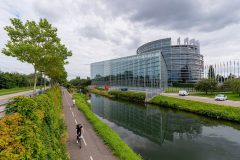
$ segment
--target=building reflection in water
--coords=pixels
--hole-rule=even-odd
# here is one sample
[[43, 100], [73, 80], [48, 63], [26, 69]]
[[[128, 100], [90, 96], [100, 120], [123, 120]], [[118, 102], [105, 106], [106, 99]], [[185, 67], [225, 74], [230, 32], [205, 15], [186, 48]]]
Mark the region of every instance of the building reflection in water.
[[[179, 114], [176, 114], [172, 112], [165, 111], [164, 109], [160, 110], [160, 109], [152, 106], [144, 107], [129, 103], [124, 103], [116, 101], [112, 101], [106, 98], [97, 98], [95, 97], [91, 99], [92, 107], [93, 112], [99, 116], [127, 129], [142, 137], [145, 137], [154, 142], [160, 144], [164, 143], [167, 139], [169, 141], [173, 141], [177, 139], [192, 139], [197, 138], [200, 133], [202, 132], [201, 127], [201, 123], [199, 123], [198, 119]], [[97, 96], [96, 94], [92, 96]]]

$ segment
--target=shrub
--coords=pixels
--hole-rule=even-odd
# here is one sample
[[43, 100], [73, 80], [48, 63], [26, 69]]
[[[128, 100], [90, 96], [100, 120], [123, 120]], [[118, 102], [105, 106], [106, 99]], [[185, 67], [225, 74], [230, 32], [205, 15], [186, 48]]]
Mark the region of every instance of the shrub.
[[47, 159], [51, 160], [60, 159], [68, 159], [66, 151], [66, 147], [64, 143], [62, 143], [62, 139], [65, 134], [66, 128], [63, 120], [61, 108], [61, 96], [59, 88], [55, 87], [45, 93], [33, 98], [23, 97], [19, 97], [15, 99], [17, 101], [13, 104], [17, 107], [14, 108], [15, 113], [5, 116], [0, 122], [0, 159]]
[[104, 96], [109, 98], [113, 98], [113, 96], [107, 93], [109, 92], [105, 90], [92, 89], [88, 90], [92, 93]]
[[123, 91], [114, 90], [107, 92], [114, 97], [114, 98], [126, 100], [130, 101], [139, 102], [145, 102], [145, 94], [144, 92], [128, 91]]

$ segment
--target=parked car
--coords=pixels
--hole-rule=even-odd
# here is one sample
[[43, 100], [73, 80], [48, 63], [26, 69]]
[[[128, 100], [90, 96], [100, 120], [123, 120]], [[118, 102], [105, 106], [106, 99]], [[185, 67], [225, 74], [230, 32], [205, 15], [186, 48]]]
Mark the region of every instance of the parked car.
[[190, 94], [185, 90], [180, 90], [179, 92], [179, 96], [186, 96]]
[[217, 94], [219, 95], [215, 96], [215, 100], [218, 101], [223, 101], [227, 100], [227, 96], [226, 96], [223, 94]]
[[128, 91], [128, 88], [121, 88], [121, 91]]

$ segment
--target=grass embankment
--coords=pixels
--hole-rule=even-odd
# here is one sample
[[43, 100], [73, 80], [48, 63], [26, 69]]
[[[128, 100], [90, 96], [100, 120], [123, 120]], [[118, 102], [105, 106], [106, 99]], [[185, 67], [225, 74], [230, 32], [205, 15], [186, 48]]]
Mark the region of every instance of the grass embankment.
[[142, 158], [139, 156], [134, 152], [132, 150], [126, 143], [122, 141], [122, 140], [108, 125], [103, 122], [93, 113], [89, 107], [85, 97], [84, 95], [77, 94], [73, 94], [75, 95], [73, 96], [76, 101], [77, 107], [81, 110], [92, 125], [96, 132], [103, 140], [106, 145], [112, 150], [113, 154], [117, 156], [119, 159], [124, 160], [139, 160]]
[[138, 102], [145, 102], [145, 94], [144, 92], [128, 91], [122, 91], [114, 90], [110, 91], [95, 89], [91, 89], [90, 92], [93, 93], [104, 96], [109, 98], [113, 98], [125, 100], [129, 101]]
[[96, 94], [110, 98], [113, 98], [113, 96], [107, 93], [109, 92], [105, 90], [93, 89], [88, 90], [92, 93]]
[[206, 97], [213, 98], [218, 94], [223, 94], [227, 96], [228, 98], [228, 100], [240, 101], [240, 96], [237, 94], [236, 94], [229, 92], [212, 92], [211, 94], [211, 92], [207, 94], [206, 94], [202, 92], [195, 92], [197, 93], [192, 93], [189, 95], [193, 96], [197, 96]]
[[227, 106], [218, 105], [207, 103], [193, 101], [164, 96], [157, 96], [152, 99], [149, 103], [158, 105], [162, 107], [167, 107], [174, 108], [176, 109], [194, 113], [201, 115], [207, 116], [219, 119], [234, 121], [239, 123], [240, 121], [240, 108], [233, 107]]
[[5, 89], [1, 89], [0, 92], [0, 96], [10, 94], [16, 93], [20, 92], [33, 90], [33, 87], [21, 87], [19, 88], [15, 88]]
[[61, 93], [59, 87], [54, 87], [46, 92], [45, 94], [40, 95], [33, 98], [25, 97], [19, 97], [15, 98], [16, 101], [14, 105], [18, 106], [14, 108], [15, 113], [6, 116], [0, 120], [0, 159], [47, 159], [51, 160], [60, 159], [69, 159], [66, 150], [65, 141], [66, 143], [66, 127], [64, 123], [62, 111], [61, 97]]
[[[240, 108], [233, 107], [213, 104], [188, 100], [181, 99], [170, 97], [164, 96], [160, 95], [162, 96], [157, 96], [152, 99], [147, 103], [158, 105], [162, 107], [167, 107], [176, 109], [193, 113], [197, 114], [214, 118], [226, 120], [233, 121], [240, 123]], [[129, 92], [123, 91], [109, 91], [111, 92], [97, 90], [97, 92], [92, 92], [100, 95], [104, 95], [102, 93], [106, 94], [110, 94], [117, 98], [126, 100], [130, 101], [134, 101], [143, 102], [143, 93], [141, 92], [136, 92], [129, 94]], [[140, 96], [136, 96], [134, 95], [135, 93], [140, 94]], [[144, 96], [145, 98], [145, 93]]]
[[112, 95], [115, 98], [129, 101], [138, 102], [143, 102], [141, 103], [145, 102], [145, 93], [143, 92], [129, 91], [125, 91], [111, 90], [113, 91], [109, 91], [108, 94]]

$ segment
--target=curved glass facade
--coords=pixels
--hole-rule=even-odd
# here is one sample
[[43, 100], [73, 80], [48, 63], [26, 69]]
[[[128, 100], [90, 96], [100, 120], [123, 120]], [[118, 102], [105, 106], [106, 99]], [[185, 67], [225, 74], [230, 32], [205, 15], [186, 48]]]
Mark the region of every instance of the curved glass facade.
[[198, 44], [195, 44], [195, 40], [193, 44], [177, 45], [172, 45], [171, 38], [166, 38], [147, 43], [141, 46], [137, 50], [137, 55], [131, 56], [105, 61], [94, 63], [91, 64], [91, 76], [93, 85], [99, 85], [120, 86], [144, 88], [150, 87], [153, 88], [164, 88], [168, 85], [172, 85], [174, 83], [194, 83], [201, 79], [203, 74], [203, 57], [200, 53], [200, 49]]
[[164, 59], [165, 60], [168, 73], [168, 82], [170, 85], [174, 83], [194, 83], [200, 80], [203, 76], [203, 57], [200, 53], [200, 49], [199, 45], [195, 41], [191, 44], [180, 45], [172, 45], [171, 42], [171, 38], [165, 38], [167, 39], [162, 39], [144, 44], [137, 49], [137, 53], [138, 55], [145, 54], [150, 51], [157, 51], [157, 50], [161, 51]]
[[93, 85], [99, 85], [103, 86], [104, 85], [124, 87], [143, 88], [165, 88], [167, 85], [167, 75], [166, 64], [160, 51], [151, 51], [146, 54], [141, 55], [137, 55], [116, 59], [105, 61], [95, 63], [91, 64], [91, 76]]

